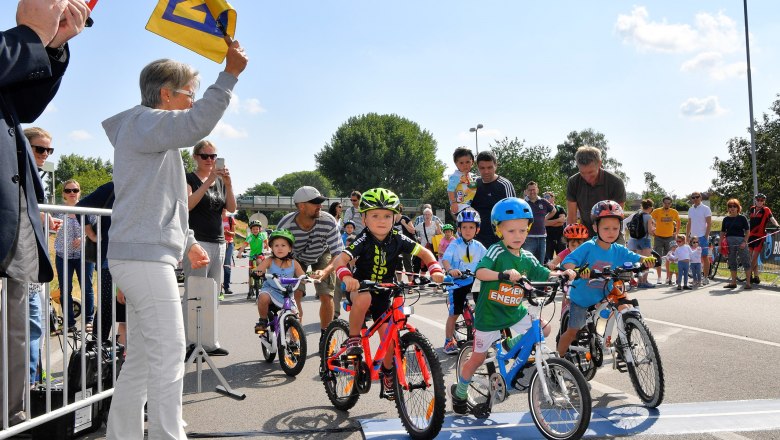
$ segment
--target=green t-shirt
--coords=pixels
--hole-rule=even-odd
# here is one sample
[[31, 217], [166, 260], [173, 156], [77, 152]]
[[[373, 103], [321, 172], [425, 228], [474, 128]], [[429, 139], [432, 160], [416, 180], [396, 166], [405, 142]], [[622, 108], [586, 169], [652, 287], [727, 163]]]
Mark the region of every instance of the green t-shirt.
[[248, 242], [250, 246], [250, 256], [254, 257], [255, 256], [263, 254], [263, 242], [267, 241], [267, 236], [266, 232], [261, 232], [257, 235], [251, 234], [247, 235], [246, 242]]
[[[507, 281], [482, 281], [479, 295], [475, 310], [475, 329], [482, 331], [495, 331], [510, 327], [524, 318], [527, 313], [527, 308], [522, 304], [523, 290]], [[477, 270], [484, 268], [498, 272], [513, 269], [524, 275], [531, 281], [548, 281], [550, 271], [536, 260], [530, 252], [522, 250], [519, 256], [513, 255], [501, 241], [492, 245], [477, 266]]]

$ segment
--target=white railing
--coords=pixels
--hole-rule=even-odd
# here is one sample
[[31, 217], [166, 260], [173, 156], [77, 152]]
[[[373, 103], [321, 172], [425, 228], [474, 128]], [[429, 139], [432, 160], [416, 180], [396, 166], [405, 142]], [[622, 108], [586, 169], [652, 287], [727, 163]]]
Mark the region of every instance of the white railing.
[[[103, 378], [104, 370], [103, 361], [104, 357], [102, 327], [102, 314], [98, 312], [93, 324], [97, 330], [96, 346], [97, 378], [95, 387], [88, 387], [87, 368], [87, 347], [93, 338], [84, 331], [86, 320], [86, 262], [84, 258], [87, 237], [85, 233], [85, 217], [90, 214], [99, 217], [111, 215], [112, 210], [49, 205], [40, 205], [41, 212], [48, 214], [74, 214], [80, 219], [81, 251], [80, 267], [81, 275], [80, 291], [82, 300], [82, 312], [77, 321], [82, 331], [72, 334], [68, 333], [68, 249], [72, 240], [68, 235], [67, 221], [63, 223], [63, 283], [60, 287], [60, 308], [63, 322], [62, 335], [52, 336], [51, 320], [52, 306], [50, 301], [51, 283], [44, 283], [43, 296], [41, 303], [42, 338], [40, 364], [46, 378], [35, 387], [42, 387], [44, 391], [32, 391], [30, 380], [30, 318], [29, 299], [25, 304], [24, 310], [25, 334], [25, 384], [24, 409], [26, 420], [9, 428], [9, 398], [8, 307], [8, 285], [5, 279], [0, 279], [2, 286], [0, 326], [2, 333], [3, 350], [1, 354], [3, 392], [2, 401], [2, 426], [0, 432], [0, 439], [5, 439], [85, 407], [91, 412], [91, 405], [113, 395], [113, 386], [116, 382], [117, 364], [117, 346], [114, 338], [110, 349], [112, 377], [110, 387], [104, 390]], [[97, 281], [94, 293], [96, 312], [101, 309], [103, 262], [101, 250], [102, 240], [102, 226], [99, 220], [94, 228], [97, 236]], [[79, 373], [80, 390], [72, 390], [68, 379], [73, 375], [68, 369], [73, 351], [80, 351]], [[31, 393], [45, 393], [45, 408], [42, 413], [33, 415]], [[52, 391], [62, 392], [63, 407], [52, 409]], [[112, 301], [112, 330], [116, 333], [116, 297]], [[46, 231], [47, 243], [49, 237], [48, 222], [43, 222]], [[102, 421], [92, 419], [92, 425]], [[28, 284], [28, 294], [40, 294], [31, 292]], [[54, 260], [54, 255], [50, 255], [50, 260]]]

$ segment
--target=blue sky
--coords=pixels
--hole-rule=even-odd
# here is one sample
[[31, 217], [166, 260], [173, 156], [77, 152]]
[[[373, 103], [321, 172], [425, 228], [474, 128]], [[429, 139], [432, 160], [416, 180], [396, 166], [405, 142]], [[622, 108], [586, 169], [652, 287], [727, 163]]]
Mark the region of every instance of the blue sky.
[[[451, 151], [460, 144], [474, 147], [474, 135], [467, 130], [481, 122], [485, 127], [479, 133], [480, 149], [505, 136], [555, 148], [570, 131], [591, 128], [606, 134], [613, 155], [629, 176], [628, 190], [642, 191], [644, 171], [653, 172], [662, 186], [680, 195], [707, 188], [715, 174], [710, 168], [714, 156], [725, 157], [729, 138], [747, 135], [749, 125], [742, 0], [624, 2], [616, 1], [365, 2], [352, 0], [280, 2], [232, 0], [238, 15], [236, 35], [251, 59], [236, 88], [237, 99], [210, 138], [225, 158], [239, 193], [260, 181], [271, 181], [289, 172], [315, 169], [314, 156], [349, 117], [369, 112], [394, 113], [415, 121], [438, 141], [438, 156], [452, 169]], [[52, 132], [57, 155], [71, 153], [113, 159], [113, 152], [100, 125], [101, 121], [140, 102], [137, 77], [144, 64], [167, 56], [193, 65], [201, 72], [201, 91], [213, 82], [223, 67], [143, 29], [157, 2], [102, 0], [92, 14], [97, 24], [72, 41], [72, 60], [59, 94], [36, 124]], [[754, 110], [759, 118], [780, 94], [780, 62], [774, 42], [780, 41], [780, 11], [775, 0], [749, 1]], [[14, 25], [12, 12], [0, 18], [3, 29]]]

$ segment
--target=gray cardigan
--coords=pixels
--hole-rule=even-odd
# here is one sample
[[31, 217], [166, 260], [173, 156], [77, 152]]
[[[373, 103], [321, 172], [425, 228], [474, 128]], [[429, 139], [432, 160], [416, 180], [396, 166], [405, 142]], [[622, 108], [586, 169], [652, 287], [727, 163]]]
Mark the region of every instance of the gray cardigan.
[[237, 78], [222, 71], [215, 83], [206, 90], [202, 99], [196, 101], [191, 109], [179, 111], [160, 110], [138, 105], [103, 121], [104, 130], [115, 149], [113, 176], [116, 198], [113, 208], [108, 254], [108, 259], [161, 262], [176, 265], [183, 256], [183, 252], [196, 243], [188, 224], [188, 211], [185, 172], [179, 149], [190, 147], [210, 134], [228, 106]]

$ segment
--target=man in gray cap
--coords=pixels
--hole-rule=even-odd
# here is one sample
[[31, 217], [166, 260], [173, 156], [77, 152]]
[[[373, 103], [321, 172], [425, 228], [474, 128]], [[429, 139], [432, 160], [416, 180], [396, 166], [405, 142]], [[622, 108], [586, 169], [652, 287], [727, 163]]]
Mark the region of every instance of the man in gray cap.
[[[343, 243], [340, 236], [337, 220], [327, 212], [322, 210], [322, 203], [326, 200], [315, 187], [303, 186], [294, 193], [293, 200], [298, 210], [284, 216], [277, 225], [277, 229], [287, 229], [295, 236], [295, 242], [293, 248], [293, 255], [305, 271], [310, 267], [314, 272], [313, 277], [319, 278], [318, 272], [328, 266], [331, 260], [343, 251]], [[335, 276], [332, 274], [315, 285], [316, 296], [320, 301], [320, 322], [322, 335], [334, 317], [334, 304], [333, 300]], [[301, 304], [297, 304], [302, 321], [303, 318]]]

